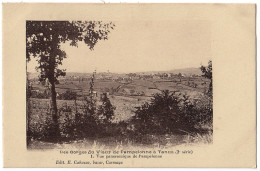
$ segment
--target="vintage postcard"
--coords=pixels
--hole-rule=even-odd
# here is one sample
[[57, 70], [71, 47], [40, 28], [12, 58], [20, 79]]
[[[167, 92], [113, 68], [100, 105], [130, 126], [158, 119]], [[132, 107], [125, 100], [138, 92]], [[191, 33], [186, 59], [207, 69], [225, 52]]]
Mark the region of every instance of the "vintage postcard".
[[3, 135], [4, 167], [152, 167], [256, 167], [256, 56], [255, 5], [251, 4], [64, 4], [44, 4], [15, 3], [3, 5]]

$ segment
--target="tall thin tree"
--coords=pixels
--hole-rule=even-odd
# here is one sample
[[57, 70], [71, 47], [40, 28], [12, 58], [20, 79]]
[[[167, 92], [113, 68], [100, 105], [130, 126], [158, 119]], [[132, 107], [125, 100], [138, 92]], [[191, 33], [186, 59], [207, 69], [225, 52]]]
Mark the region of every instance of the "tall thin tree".
[[62, 64], [63, 59], [67, 57], [65, 51], [60, 49], [61, 43], [70, 42], [70, 45], [73, 46], [78, 47], [78, 42], [83, 41], [92, 51], [96, 43], [100, 40], [104, 40], [108, 39], [108, 35], [115, 25], [111, 22], [107, 23], [103, 23], [102, 21], [26, 21], [26, 58], [28, 63], [32, 57], [37, 58], [38, 65], [37, 68], [40, 72], [40, 76], [39, 77], [40, 81], [45, 81], [46, 79], [50, 82], [51, 90], [51, 97], [52, 115], [54, 124], [54, 128], [58, 130], [58, 121], [56, 95], [55, 84], [58, 80], [58, 76], [65, 76], [66, 72], [57, 67]]

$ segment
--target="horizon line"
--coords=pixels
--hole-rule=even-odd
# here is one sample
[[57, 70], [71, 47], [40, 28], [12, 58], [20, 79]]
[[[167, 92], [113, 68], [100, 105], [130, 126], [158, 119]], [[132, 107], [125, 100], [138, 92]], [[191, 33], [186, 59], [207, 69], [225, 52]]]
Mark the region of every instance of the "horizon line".
[[[95, 71], [90, 72], [86, 71], [88, 72], [84, 72], [70, 71], [64, 71], [67, 73], [79, 73], [83, 74], [96, 72], [96, 73], [116, 73], [120, 74], [133, 73], [138, 73], [153, 72], [168, 72], [172, 71], [173, 72], [174, 70], [189, 69], [198, 69], [201, 67], [184, 67], [186, 68], [181, 68], [166, 70], [157, 70], [141, 71], [137, 71], [121, 72], [111, 72], [110, 71], [111, 70], [97, 72], [97, 71], [93, 70]], [[34, 73], [38, 73], [37, 71], [31, 72], [27, 71], [25, 72]], [[108, 71], [110, 72], [108, 72], [106, 71]]]

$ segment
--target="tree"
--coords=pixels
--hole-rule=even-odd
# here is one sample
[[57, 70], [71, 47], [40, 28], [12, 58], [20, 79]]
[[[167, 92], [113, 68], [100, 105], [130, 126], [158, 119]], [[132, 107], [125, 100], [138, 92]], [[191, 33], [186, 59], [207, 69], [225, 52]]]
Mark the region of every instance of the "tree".
[[104, 23], [101, 21], [37, 21], [26, 21], [26, 59], [28, 63], [32, 57], [37, 58], [38, 64], [36, 69], [40, 71], [40, 75], [39, 77], [40, 81], [45, 81], [46, 79], [50, 82], [51, 88], [51, 97], [52, 113], [53, 121], [57, 130], [58, 130], [58, 121], [57, 110], [56, 95], [55, 84], [58, 80], [58, 76], [65, 76], [65, 70], [58, 69], [58, 66], [62, 64], [63, 59], [66, 58], [66, 52], [60, 49], [60, 43], [70, 42], [70, 45], [73, 46], [78, 47], [78, 42], [83, 41], [92, 51], [96, 43], [100, 40], [104, 40], [108, 39], [108, 35], [110, 30], [114, 28], [114, 24], [112, 22], [108, 23]]
[[201, 70], [203, 74], [202, 76], [206, 78], [210, 79], [210, 83], [208, 93], [211, 97], [212, 95], [212, 89], [213, 91], [212, 84], [212, 62], [211, 59], [208, 63], [208, 66], [207, 67], [203, 66], [200, 67]]
[[106, 93], [103, 93], [101, 100], [102, 101], [102, 105], [99, 106], [98, 111], [99, 116], [102, 118], [103, 122], [107, 124], [108, 123], [110, 123], [112, 118], [113, 118], [114, 114], [115, 107], [112, 105]]
[[87, 117], [93, 117], [94, 119], [95, 115], [94, 117], [96, 110], [96, 99], [93, 97], [95, 96], [94, 91], [94, 85], [95, 73], [97, 72], [93, 72], [93, 73], [90, 80], [89, 98], [86, 98], [85, 101], [86, 101], [85, 108], [85, 113]]

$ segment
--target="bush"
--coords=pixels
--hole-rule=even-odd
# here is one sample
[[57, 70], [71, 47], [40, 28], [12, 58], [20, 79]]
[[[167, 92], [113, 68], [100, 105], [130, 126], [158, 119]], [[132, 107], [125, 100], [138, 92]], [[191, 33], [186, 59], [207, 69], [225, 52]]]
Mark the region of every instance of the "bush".
[[111, 123], [111, 121], [114, 115], [114, 110], [116, 109], [111, 103], [106, 93], [103, 93], [102, 97], [101, 99], [102, 103], [99, 107], [97, 113], [98, 111], [98, 116], [102, 123], [107, 124]]
[[150, 103], [146, 103], [140, 107], [137, 107], [136, 114], [133, 118], [133, 122], [135, 127], [135, 132], [140, 135], [149, 134], [161, 134], [193, 132], [197, 132], [201, 127], [201, 121], [208, 122], [212, 122], [212, 103], [205, 106], [199, 106], [200, 101], [191, 101], [187, 95], [180, 96], [174, 93], [170, 93], [167, 89], [161, 93], [158, 93], [153, 96]]
[[64, 100], [75, 100], [77, 97], [77, 93], [69, 90], [68, 90], [64, 93], [59, 94], [59, 96], [57, 96], [57, 99]]
[[111, 132], [115, 131], [118, 132], [115, 128], [115, 124], [112, 124], [111, 121], [114, 115], [114, 112], [115, 108], [111, 103], [109, 99], [106, 94], [103, 94], [102, 100], [102, 104], [100, 106], [96, 107], [96, 100], [93, 98], [86, 98], [85, 101], [83, 113], [75, 113], [74, 115], [71, 113], [67, 113], [72, 111], [71, 110], [67, 111], [63, 110], [64, 113], [65, 111], [65, 118], [61, 124], [61, 133], [63, 138], [69, 140], [81, 139], [82, 138], [91, 137], [102, 136], [111, 135]]
[[36, 117], [39, 119], [36, 123], [36, 118], [30, 118], [29, 125], [29, 129], [27, 135], [28, 137], [29, 135], [29, 140], [34, 139], [42, 140], [47, 141], [55, 141], [57, 138], [57, 130], [54, 129], [54, 124], [51, 115], [51, 113], [49, 112], [45, 113], [41, 113], [40, 116]]
[[31, 91], [28, 93], [30, 93], [30, 97], [35, 98], [42, 99], [46, 99], [50, 98], [50, 92], [49, 94], [47, 90], [46, 90], [42, 92], [41, 91], [35, 92], [37, 91], [33, 91], [29, 90]]

